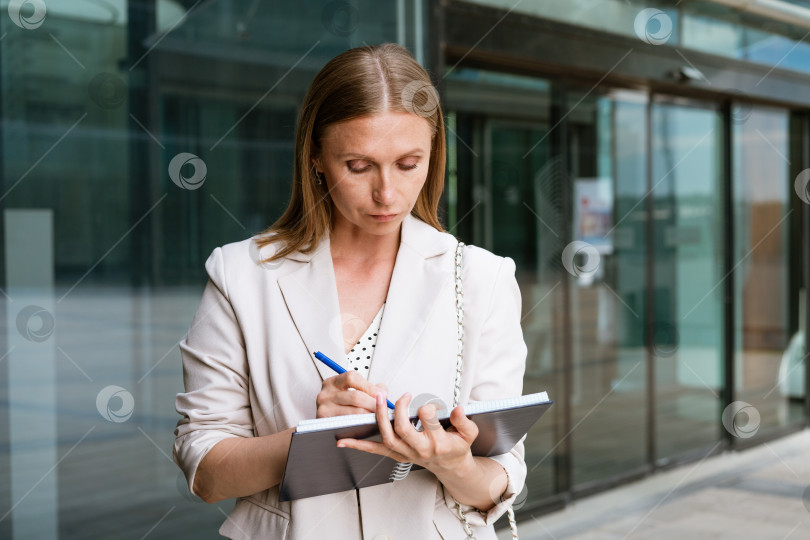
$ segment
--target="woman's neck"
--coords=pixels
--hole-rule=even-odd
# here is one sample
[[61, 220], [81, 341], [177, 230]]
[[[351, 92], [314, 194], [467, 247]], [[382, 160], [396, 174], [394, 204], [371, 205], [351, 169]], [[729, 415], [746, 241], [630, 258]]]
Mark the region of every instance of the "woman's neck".
[[371, 234], [353, 225], [347, 226], [336, 225], [330, 233], [330, 248], [333, 259], [340, 259], [347, 262], [366, 263], [381, 261], [395, 260], [399, 248], [402, 224], [391, 234], [379, 235]]

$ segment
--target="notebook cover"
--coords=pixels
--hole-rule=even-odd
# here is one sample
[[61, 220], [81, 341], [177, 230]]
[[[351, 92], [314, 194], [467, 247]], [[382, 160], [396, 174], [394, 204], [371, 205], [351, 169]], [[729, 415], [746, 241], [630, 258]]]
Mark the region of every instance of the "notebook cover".
[[[280, 502], [328, 494], [392, 482], [390, 476], [397, 462], [392, 459], [349, 448], [337, 448], [336, 443], [341, 437], [381, 441], [376, 423], [314, 431], [293, 433], [286, 466], [280, 488]], [[479, 434], [471, 447], [474, 456], [492, 456], [509, 452], [551, 405], [551, 400], [533, 405], [521, 406], [468, 415], [479, 427]], [[450, 426], [449, 418], [440, 420], [445, 429]], [[421, 469], [415, 464], [411, 470]]]

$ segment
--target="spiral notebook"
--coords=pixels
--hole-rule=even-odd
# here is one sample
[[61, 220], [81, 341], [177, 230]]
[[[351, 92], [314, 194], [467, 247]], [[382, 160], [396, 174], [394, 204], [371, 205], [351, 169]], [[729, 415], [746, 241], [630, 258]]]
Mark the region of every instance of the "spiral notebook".
[[[337, 448], [336, 443], [341, 437], [380, 441], [375, 414], [370, 413], [300, 421], [292, 437], [285, 470], [280, 487], [280, 502], [328, 494], [392, 482], [404, 477], [396, 460], [348, 448]], [[546, 391], [514, 398], [472, 403], [464, 407], [465, 414], [479, 427], [479, 434], [471, 447], [474, 456], [493, 456], [509, 452], [554, 402], [549, 400]], [[445, 428], [450, 427], [449, 410], [440, 410], [436, 416]], [[418, 419], [415, 415], [410, 418], [415, 425]], [[393, 411], [389, 411], [389, 417], [393, 422]], [[414, 465], [414, 470], [422, 467]]]

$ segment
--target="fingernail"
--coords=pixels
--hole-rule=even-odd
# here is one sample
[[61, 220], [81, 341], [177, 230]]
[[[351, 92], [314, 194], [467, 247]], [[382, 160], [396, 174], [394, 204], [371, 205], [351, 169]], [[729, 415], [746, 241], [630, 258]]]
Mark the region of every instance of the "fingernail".
[[376, 395], [376, 401], [377, 405], [382, 405], [385, 401], [385, 394], [382, 392], [378, 392]]
[[338, 442], [337, 445], [337, 447], [341, 448], [345, 448], [345, 444], [341, 442]]

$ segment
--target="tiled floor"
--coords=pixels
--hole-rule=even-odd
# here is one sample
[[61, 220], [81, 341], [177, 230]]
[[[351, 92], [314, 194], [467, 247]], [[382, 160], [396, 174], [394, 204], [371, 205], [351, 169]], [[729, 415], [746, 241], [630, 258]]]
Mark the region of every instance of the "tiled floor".
[[[742, 452], [730, 452], [673, 470], [591, 497], [576, 501], [563, 510], [535, 518], [522, 519], [519, 524], [521, 538], [531, 540], [665, 540], [670, 539], [796, 540], [810, 538], [810, 429]], [[499, 536], [504, 540], [511, 537], [505, 530]]]

